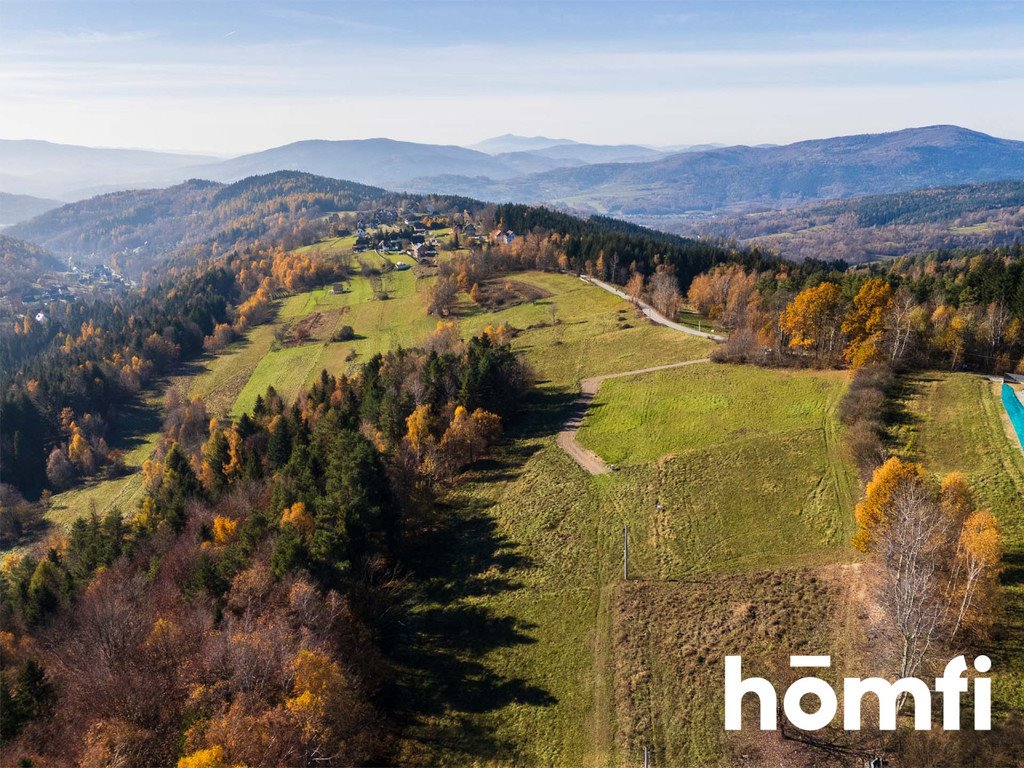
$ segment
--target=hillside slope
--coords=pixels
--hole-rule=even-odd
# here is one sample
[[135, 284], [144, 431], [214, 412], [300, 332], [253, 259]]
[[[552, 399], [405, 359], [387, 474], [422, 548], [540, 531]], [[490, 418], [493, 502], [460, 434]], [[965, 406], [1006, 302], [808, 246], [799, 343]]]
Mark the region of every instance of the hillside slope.
[[645, 223], [689, 236], [700, 236], [735, 240], [741, 244], [766, 246], [787, 258], [800, 259], [825, 255], [854, 262], [958, 248], [975, 248], [1007, 245], [1024, 240], [1024, 181], [1002, 181], [917, 190], [886, 195], [874, 195], [812, 204], [784, 211], [766, 211], [692, 222], [664, 217]]
[[61, 201], [24, 195], [0, 192], [0, 226], [5, 226], [29, 219], [62, 205]]
[[180, 249], [216, 238], [228, 247], [240, 240], [260, 237], [287, 224], [293, 227], [301, 218], [314, 219], [333, 211], [355, 209], [361, 201], [387, 199], [392, 195], [383, 189], [293, 172], [282, 172], [249, 178], [229, 185], [195, 179], [168, 188], [116, 192], [63, 206], [7, 230], [10, 235], [41, 244], [59, 254], [105, 263], [111, 256], [119, 256], [127, 273], [139, 274], [154, 263], [154, 258], [172, 256]]

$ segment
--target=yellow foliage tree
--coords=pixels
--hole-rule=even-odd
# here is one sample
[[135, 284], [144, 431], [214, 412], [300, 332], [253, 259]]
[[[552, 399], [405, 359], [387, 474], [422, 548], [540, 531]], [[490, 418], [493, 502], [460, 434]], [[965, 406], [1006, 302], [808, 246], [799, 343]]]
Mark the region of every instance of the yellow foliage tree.
[[206, 749], [201, 749], [179, 759], [177, 764], [177, 768], [227, 768], [224, 749], [219, 745]]
[[84, 474], [89, 474], [95, 470], [95, 457], [91, 448], [87, 440], [77, 425], [72, 424], [72, 434], [68, 449], [68, 459]]
[[880, 278], [871, 278], [865, 282], [853, 300], [853, 306], [842, 325], [842, 330], [849, 341], [844, 353], [844, 359], [854, 367], [858, 367], [884, 360], [883, 345], [883, 337], [886, 330], [887, 318], [893, 303], [893, 292], [889, 283]]
[[226, 544], [233, 538], [238, 526], [238, 521], [222, 515], [218, 515], [214, 517], [213, 526], [213, 540], [215, 544], [222, 546]]
[[280, 520], [281, 526], [289, 524], [294, 526], [302, 536], [307, 537], [311, 536], [315, 529], [315, 521], [303, 502], [297, 502], [283, 510]]
[[405, 440], [420, 461], [434, 443], [433, 433], [435, 426], [435, 421], [429, 404], [421, 404], [406, 418], [407, 431]]
[[802, 291], [787, 305], [780, 318], [780, 325], [790, 336], [789, 347], [813, 350], [820, 356], [832, 354], [839, 340], [840, 332], [839, 312], [842, 302], [842, 294], [838, 285], [830, 282], [824, 282], [819, 285]]
[[872, 479], [867, 486], [864, 500], [857, 504], [855, 513], [858, 529], [853, 538], [853, 544], [859, 551], [868, 551], [877, 539], [880, 530], [884, 528], [887, 520], [887, 508], [895, 493], [903, 484], [916, 480], [924, 480], [926, 476], [923, 468], [920, 464], [905, 462], [897, 458], [892, 457], [875, 470]]

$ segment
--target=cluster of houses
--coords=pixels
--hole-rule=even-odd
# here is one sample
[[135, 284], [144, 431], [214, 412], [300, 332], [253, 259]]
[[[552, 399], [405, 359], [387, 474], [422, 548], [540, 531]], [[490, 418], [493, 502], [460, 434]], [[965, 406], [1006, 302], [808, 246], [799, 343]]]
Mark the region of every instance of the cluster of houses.
[[[360, 218], [356, 225], [354, 251], [359, 253], [374, 249], [383, 254], [405, 254], [411, 256], [415, 261], [428, 263], [437, 256], [438, 242], [427, 223], [428, 214], [381, 209], [375, 212], [372, 218], [372, 225]], [[486, 242], [502, 245], [507, 245], [515, 240], [517, 233], [508, 229], [498, 228], [488, 233], [481, 232], [473, 222], [461, 224], [452, 223], [453, 229], [465, 245], [482, 244]], [[395, 231], [381, 232], [383, 226], [395, 227]]]
[[84, 269], [71, 264], [69, 272], [47, 273], [43, 283], [25, 286], [20, 293], [5, 298], [20, 300], [23, 305], [46, 304], [61, 301], [71, 302], [78, 296], [87, 291], [101, 290], [110, 292], [123, 290], [133, 287], [133, 282], [119, 274], [107, 265], [98, 265]]

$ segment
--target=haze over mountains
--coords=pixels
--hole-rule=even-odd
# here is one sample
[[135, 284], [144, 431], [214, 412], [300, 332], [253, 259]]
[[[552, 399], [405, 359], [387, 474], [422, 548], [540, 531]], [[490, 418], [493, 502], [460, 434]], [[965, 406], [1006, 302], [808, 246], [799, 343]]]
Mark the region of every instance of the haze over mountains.
[[[402, 191], [456, 194], [498, 202], [546, 203], [580, 212], [644, 219], [650, 225], [659, 216], [694, 220], [749, 211], [789, 208], [825, 200], [973, 183], [1024, 179], [1024, 144], [953, 126], [931, 126], [886, 133], [820, 139], [781, 146], [739, 146], [669, 152], [639, 145], [594, 145], [544, 137], [499, 136], [470, 147], [413, 143], [388, 139], [302, 141], [225, 160], [139, 150], [95, 149], [28, 141], [0, 141], [0, 191], [75, 201], [102, 191], [167, 187], [191, 178], [226, 183], [282, 170], [299, 171]], [[17, 199], [26, 217], [55, 205], [52, 200]]]
[[104, 192], [144, 186], [162, 186], [182, 180], [182, 169], [215, 162], [216, 157], [132, 149], [86, 147], [31, 140], [0, 140], [0, 192], [28, 195], [67, 201], [82, 199]]

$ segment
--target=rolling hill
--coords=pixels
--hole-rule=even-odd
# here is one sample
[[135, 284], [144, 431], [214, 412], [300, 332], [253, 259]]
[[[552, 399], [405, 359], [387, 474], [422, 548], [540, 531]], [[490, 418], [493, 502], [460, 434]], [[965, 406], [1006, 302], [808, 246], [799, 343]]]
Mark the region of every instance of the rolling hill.
[[653, 224], [679, 234], [735, 240], [741, 244], [765, 246], [790, 259], [826, 256], [857, 262], [946, 249], [1006, 245], [1024, 240], [1024, 181], [1001, 181], [917, 190], [893, 194], [865, 196], [811, 204], [784, 211], [766, 211], [723, 217], [701, 222], [672, 221], [662, 218]]
[[514, 152], [529, 152], [561, 145], [568, 145], [578, 143], [570, 139], [554, 139], [543, 136], [526, 137], [513, 134], [506, 134], [490, 138], [469, 146], [469, 148], [490, 154], [500, 154]]
[[0, 233], [0, 295], [9, 296], [23, 289], [46, 273], [61, 270], [64, 266], [52, 253], [33, 243], [23, 241]]
[[[823, 199], [898, 192], [921, 188], [1024, 177], [1024, 142], [1001, 139], [954, 126], [933, 126], [880, 134], [861, 135], [806, 141], [778, 147], [730, 147], [701, 152], [681, 153], [646, 163], [605, 163], [545, 172], [504, 181], [446, 178], [433, 185], [435, 189], [496, 201], [550, 202], [581, 210], [625, 216], [679, 214], [686, 212], [739, 212], [756, 208], [783, 208]], [[431, 179], [424, 179], [421, 184], [430, 188]]]
[[0, 226], [6, 226], [29, 219], [63, 204], [60, 201], [23, 195], [0, 192]]
[[583, 143], [568, 139], [553, 139], [541, 136], [525, 137], [512, 134], [506, 134], [471, 145], [471, 148], [501, 157], [513, 153], [529, 153], [536, 156], [560, 160], [574, 160], [582, 164], [614, 162], [634, 162], [662, 157], [674, 151], [688, 151], [689, 147], [681, 147], [670, 150], [663, 148], [655, 148], [634, 144], [602, 145]]
[[514, 166], [490, 155], [454, 145], [430, 145], [376, 138], [363, 140], [330, 141], [320, 140], [302, 141], [231, 159], [207, 168], [196, 168], [195, 172], [218, 181], [233, 181], [250, 176], [281, 170], [293, 170], [385, 186], [400, 187], [410, 179], [448, 173], [470, 176], [482, 176], [495, 179], [507, 179], [519, 174]]
[[134, 190], [111, 193], [64, 206], [6, 230], [9, 235], [37, 243], [59, 254], [104, 264], [110, 256], [120, 255], [124, 271], [136, 276], [161, 258], [173, 257], [179, 249], [214, 239], [226, 245], [266, 235], [275, 227], [339, 210], [351, 210], [367, 199], [383, 200], [393, 196], [382, 189], [295, 172], [283, 171], [228, 184], [195, 179], [164, 189]]

